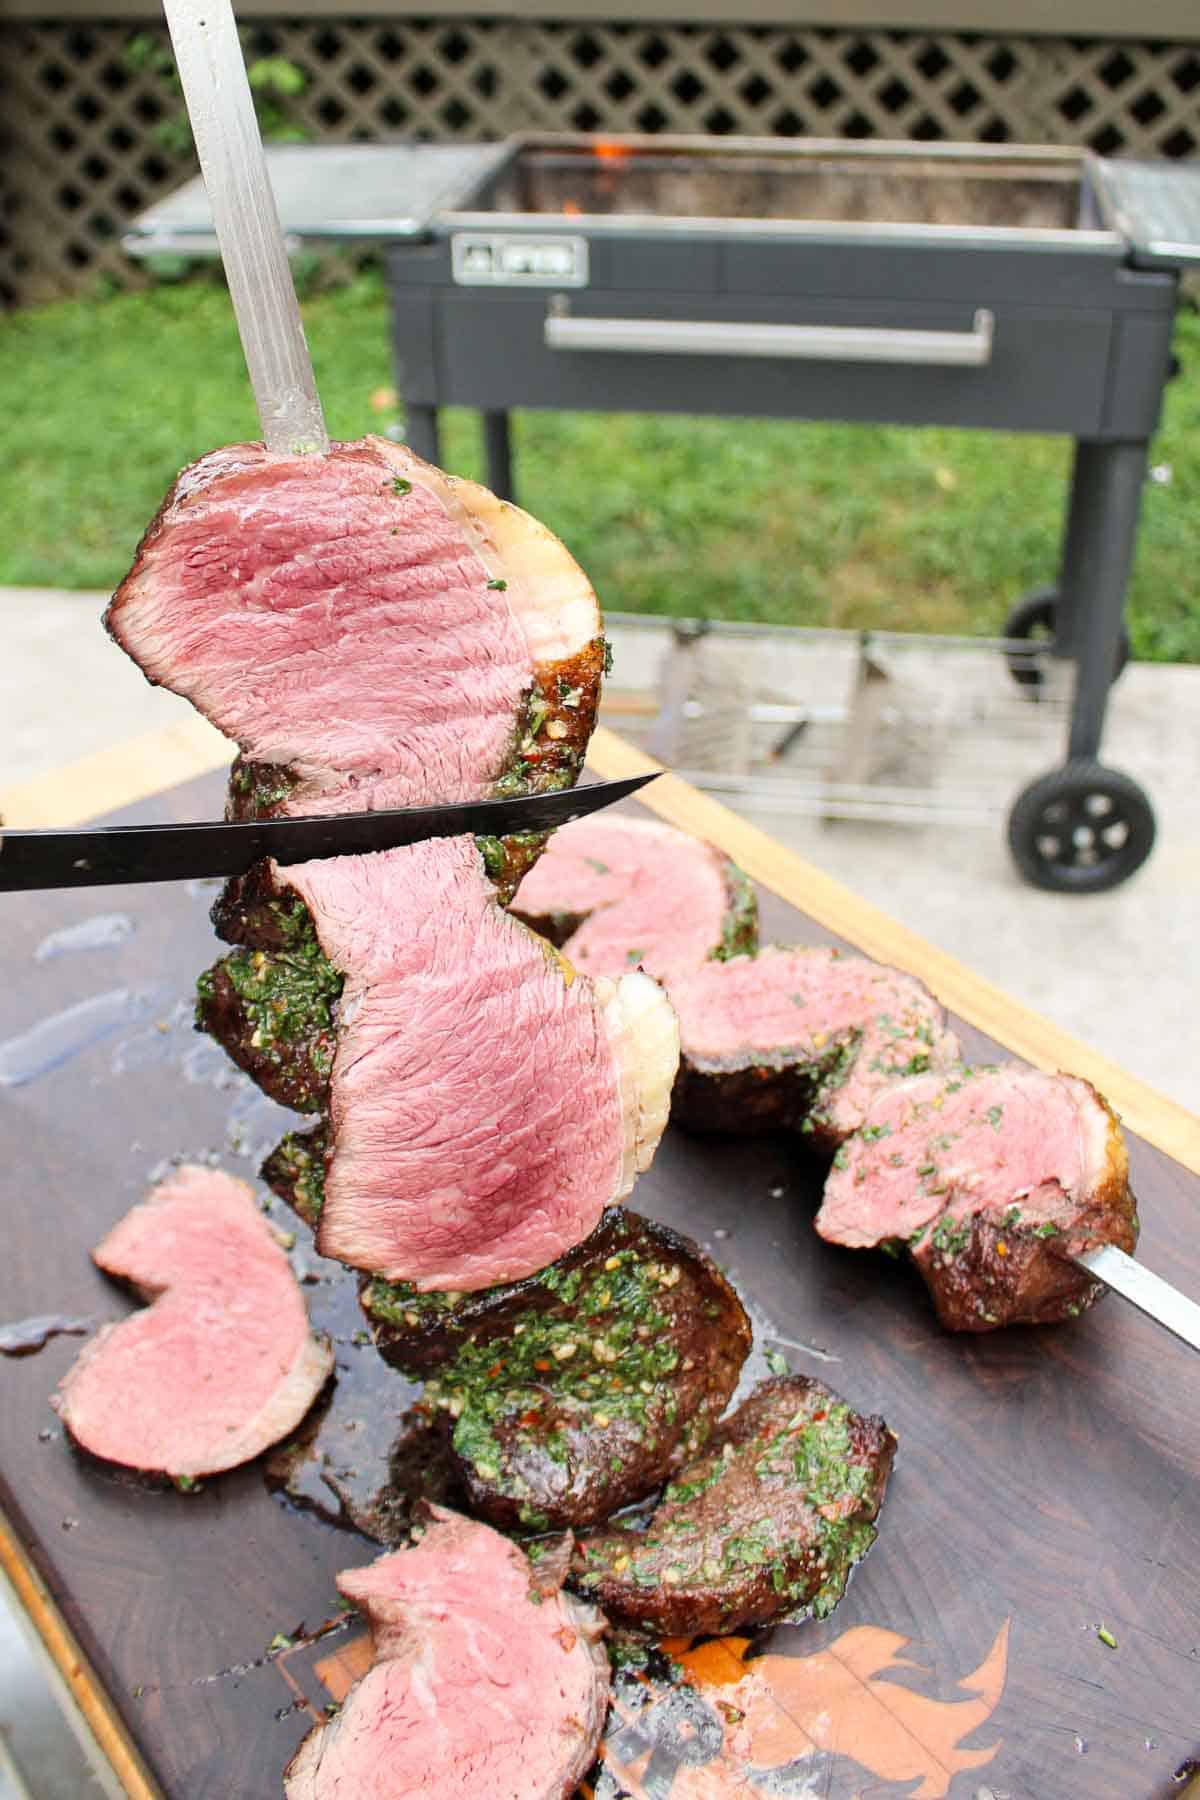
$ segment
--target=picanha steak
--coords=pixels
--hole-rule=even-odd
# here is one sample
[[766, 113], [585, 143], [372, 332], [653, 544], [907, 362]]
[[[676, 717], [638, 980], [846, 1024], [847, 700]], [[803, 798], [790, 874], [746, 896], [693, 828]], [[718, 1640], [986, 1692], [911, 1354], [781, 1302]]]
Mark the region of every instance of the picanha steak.
[[1135, 1202], [1128, 1185], [1128, 1159], [1118, 1120], [1090, 1083], [1071, 1076], [1047, 1074], [1015, 1063], [915, 1077], [876, 1095], [861, 1130], [837, 1153], [815, 1226], [828, 1241], [858, 1247], [886, 1244], [907, 1248], [930, 1288], [939, 1318], [949, 1329], [984, 1331], [1015, 1322], [1044, 1323], [1076, 1317], [1105, 1290], [1070, 1260], [1070, 1255], [1109, 1242], [1131, 1254], [1139, 1232]]
[[751, 1341], [750, 1324], [734, 1290], [697, 1246], [668, 1228], [616, 1207], [586, 1242], [526, 1286], [519, 1311], [509, 1296], [498, 1301], [492, 1318], [483, 1318], [425, 1389], [424, 1404], [441, 1409], [470, 1509], [503, 1527], [541, 1530], [596, 1523], [651, 1492], [700, 1450], [733, 1392]]
[[102, 1271], [131, 1286], [152, 1304], [116, 1324], [106, 1325], [85, 1348], [61, 1384], [54, 1403], [73, 1440], [96, 1457], [149, 1473], [187, 1480], [235, 1467], [291, 1433], [311, 1407], [333, 1367], [332, 1349], [311, 1334], [300, 1287], [248, 1184], [208, 1168], [183, 1166], [116, 1224], [92, 1255]]
[[573, 963], [585, 973], [614, 977], [639, 966], [667, 983], [711, 957], [727, 957], [753, 949], [757, 941], [757, 907], [753, 886], [729, 859], [702, 841], [655, 821], [610, 814], [574, 822], [558, 831], [540, 861], [524, 876], [512, 909], [535, 929], [563, 948]]
[[671, 980], [670, 993], [680, 1021], [681, 1061], [671, 1114], [691, 1129], [736, 1132], [784, 1128], [800, 1130], [817, 1148], [833, 1149], [858, 1128], [875, 1094], [903, 1077], [956, 1064], [961, 1052], [940, 1005], [918, 980], [900, 971], [829, 946], [792, 949], [766, 946], [755, 955], [701, 964]]
[[[182, 473], [161, 507], [106, 615], [107, 628], [153, 682], [180, 692], [242, 748], [230, 791], [234, 816], [329, 812], [459, 801], [573, 781], [594, 720], [604, 653], [595, 595], [582, 572], [555, 536], [519, 509], [472, 483], [448, 477], [401, 446], [370, 437], [333, 446], [323, 457], [280, 457], [250, 443], [215, 451]], [[486, 846], [494, 874], [506, 863], [502, 845]]]
[[[473, 1289], [520, 1278], [543, 1268], [592, 1231], [605, 1206], [622, 1199], [651, 1158], [666, 1121], [678, 1050], [674, 1016], [662, 990], [644, 974], [630, 974], [614, 984], [574, 975], [555, 950], [503, 911], [471, 839], [437, 840], [372, 856], [326, 859], [273, 872], [277, 891], [300, 897], [320, 952], [343, 985], [330, 1018], [328, 1088], [315, 1096], [330, 1116], [318, 1249], [358, 1268], [425, 1289]], [[237, 1061], [244, 1043], [257, 1056], [289, 1052], [296, 1013], [275, 1014], [269, 1000], [247, 1004], [237, 1038], [220, 1037]], [[277, 953], [248, 952], [252, 980], [254, 961]]]
[[519, 1547], [485, 1525], [433, 1506], [421, 1541], [337, 1576], [340, 1592], [365, 1613], [373, 1637], [374, 1661], [331, 1720], [309, 1732], [284, 1774], [287, 1800], [405, 1800], [420, 1794], [450, 1800], [568, 1800], [594, 1760], [607, 1709], [611, 1681], [600, 1614], [542, 1578]]
[[840, 1599], [853, 1566], [871, 1546], [896, 1443], [882, 1419], [862, 1417], [817, 1380], [791, 1374], [764, 1382], [713, 1434], [703, 1452], [676, 1474], [644, 1531], [623, 1527], [581, 1537], [574, 1566], [574, 1583], [598, 1603], [611, 1621], [668, 1636], [723, 1633], [807, 1613], [823, 1618]]

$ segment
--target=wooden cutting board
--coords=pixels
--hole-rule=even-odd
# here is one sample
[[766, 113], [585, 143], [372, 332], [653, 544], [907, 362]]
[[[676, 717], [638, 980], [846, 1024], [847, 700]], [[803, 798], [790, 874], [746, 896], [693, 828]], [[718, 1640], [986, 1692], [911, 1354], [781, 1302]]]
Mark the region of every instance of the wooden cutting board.
[[[823, 1245], [810, 1229], [821, 1173], [790, 1140], [698, 1140], [671, 1130], [635, 1196], [637, 1207], [697, 1237], [726, 1266], [779, 1351], [897, 1430], [901, 1446], [877, 1544], [829, 1621], [679, 1653], [695, 1687], [683, 1696], [625, 1682], [596, 1794], [682, 1800], [728, 1793], [820, 1796], [822, 1800], [1156, 1800], [1182, 1791], [1172, 1778], [1200, 1746], [1200, 1359], [1113, 1297], [1072, 1326], [953, 1339], [938, 1328], [919, 1280], [902, 1266]], [[362, 1633], [338, 1619], [334, 1572], [376, 1554], [373, 1544], [269, 1493], [257, 1465], [209, 1483], [193, 1496], [150, 1490], [79, 1458], [64, 1441], [47, 1400], [81, 1342], [62, 1335], [36, 1354], [0, 1363], [0, 1551], [131, 1794], [164, 1791], [176, 1800], [267, 1800], [312, 1716], [362, 1667]], [[171, 1157], [212, 1158], [248, 1177], [288, 1117], [245, 1091], [186, 1018], [194, 976], [218, 952], [206, 916], [211, 890], [165, 887], [5, 897], [0, 1078], [0, 1123], [7, 1228], [0, 1317], [116, 1318], [129, 1305], [90, 1265], [88, 1251]], [[1200, 1179], [1141, 1140], [1130, 1141], [1146, 1263], [1200, 1295]], [[121, 820], [217, 816], [222, 781], [209, 776], [122, 813]], [[763, 941], [828, 942], [830, 934], [776, 897], [762, 894]], [[127, 920], [94, 949], [47, 940], [100, 914]], [[340, 1371], [375, 1355], [345, 1330], [337, 1347]], [[1003, 1047], [961, 1025], [970, 1055], [996, 1061]]]

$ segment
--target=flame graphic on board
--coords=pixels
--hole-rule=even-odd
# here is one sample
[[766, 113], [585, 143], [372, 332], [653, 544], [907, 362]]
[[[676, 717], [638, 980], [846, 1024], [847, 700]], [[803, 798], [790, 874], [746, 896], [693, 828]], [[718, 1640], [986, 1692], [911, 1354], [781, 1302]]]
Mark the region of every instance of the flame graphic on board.
[[792, 1778], [781, 1792], [832, 1795], [840, 1763], [847, 1782], [837, 1781], [836, 1792], [849, 1797], [860, 1790], [855, 1774], [901, 1785], [911, 1800], [944, 1800], [956, 1774], [991, 1763], [1000, 1741], [984, 1749], [960, 1749], [962, 1742], [986, 1722], [998, 1704], [1005, 1685], [1009, 1623], [1004, 1622], [981, 1665], [957, 1684], [968, 1698], [943, 1702], [886, 1678], [922, 1667], [903, 1653], [910, 1639], [876, 1626], [850, 1628], [825, 1649], [808, 1656], [763, 1655], [746, 1664], [747, 1638], [716, 1639], [692, 1649], [668, 1644], [691, 1684], [667, 1693], [648, 1687], [644, 1708], [624, 1690], [603, 1751], [607, 1776], [638, 1800], [722, 1800], [725, 1796], [769, 1793], [784, 1771]]
[[[879, 1626], [853, 1626], [822, 1650], [804, 1657], [768, 1653], [746, 1662], [749, 1638], [712, 1639], [690, 1649], [688, 1640], [663, 1643], [685, 1673], [686, 1683], [670, 1687], [628, 1675], [619, 1682], [601, 1753], [604, 1770], [594, 1790], [586, 1784], [580, 1794], [602, 1800], [618, 1792], [639, 1800], [760, 1800], [770, 1792], [823, 1800], [856, 1800], [866, 1780], [890, 1783], [909, 1800], [945, 1800], [955, 1775], [991, 1763], [1001, 1742], [982, 1749], [961, 1749], [962, 1742], [987, 1722], [1001, 1700], [1007, 1672], [1009, 1621], [1004, 1622], [980, 1665], [957, 1682], [966, 1699], [939, 1701], [887, 1677], [925, 1669], [904, 1653], [911, 1640]], [[325, 1691], [338, 1702], [371, 1664], [370, 1639], [362, 1635], [314, 1664]]]

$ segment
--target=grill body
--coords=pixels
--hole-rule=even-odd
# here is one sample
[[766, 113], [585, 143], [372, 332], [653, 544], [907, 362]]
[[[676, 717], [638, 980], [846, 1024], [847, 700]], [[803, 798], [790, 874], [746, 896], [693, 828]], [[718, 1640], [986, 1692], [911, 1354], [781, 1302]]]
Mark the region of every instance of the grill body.
[[1118, 224], [1097, 160], [1077, 150], [705, 139], [518, 138], [472, 193], [433, 219], [425, 241], [393, 244], [388, 254], [393, 346], [414, 449], [438, 460], [437, 409], [452, 402], [482, 409], [491, 486], [513, 494], [509, 412], [513, 406], [767, 416], [1068, 434], [1077, 446], [1061, 559], [1049, 604], [1052, 654], [1076, 663], [1066, 762], [1075, 770], [1098, 759], [1109, 687], [1121, 660], [1123, 603], [1136, 540], [1140, 494], [1168, 375], [1180, 269], [1145, 257]]
[[[463, 403], [498, 412], [514, 406], [723, 413], [1058, 432], [1095, 441], [1146, 439], [1155, 428], [1168, 366], [1177, 281], [1173, 272], [1132, 268], [1126, 238], [1105, 224], [1086, 153], [913, 146], [797, 146], [790, 154], [775, 141], [615, 140], [598, 159], [590, 139], [518, 139], [505, 163], [459, 209], [436, 217], [431, 242], [393, 247], [389, 262], [395, 346], [410, 404]], [[984, 361], [924, 361], [911, 333], [971, 337], [980, 311], [991, 316], [990, 353]], [[808, 326], [829, 333], [819, 353], [772, 353], [759, 327]], [[671, 346], [672, 333], [696, 323], [716, 327], [701, 351]], [[570, 325], [613, 325], [610, 344], [594, 329], [589, 347], [574, 347]], [[876, 337], [870, 361], [861, 354], [864, 332]]]

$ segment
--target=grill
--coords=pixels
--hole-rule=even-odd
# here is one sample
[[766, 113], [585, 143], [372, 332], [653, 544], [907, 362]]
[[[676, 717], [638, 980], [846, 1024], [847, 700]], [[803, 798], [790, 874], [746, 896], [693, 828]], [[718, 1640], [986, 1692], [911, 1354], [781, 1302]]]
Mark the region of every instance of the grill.
[[[1050, 652], [1077, 665], [1065, 765], [1021, 793], [1009, 818], [1009, 843], [1026, 878], [1061, 891], [1091, 891], [1123, 881], [1148, 855], [1156, 828], [1149, 799], [1133, 780], [1098, 764], [1109, 686], [1124, 657], [1122, 614], [1148, 452], [1167, 376], [1180, 270], [1200, 248], [1200, 188], [1195, 171], [1111, 164], [1071, 149], [727, 139], [530, 137], [516, 140], [459, 205], [433, 218], [430, 240], [389, 253], [395, 351], [415, 449], [437, 460], [437, 408], [455, 402], [482, 408], [491, 485], [512, 495], [511, 406], [721, 413], [1066, 433], [1076, 441], [1071, 492], [1058, 580], [1014, 607], [1005, 632], [1020, 642], [1044, 634]], [[1016, 658], [1012, 666], [1027, 695], [1038, 693], [1037, 672]]]
[[[298, 236], [385, 238], [395, 353], [414, 449], [438, 460], [438, 408], [455, 402], [483, 410], [490, 485], [512, 495], [511, 407], [696, 412], [1063, 433], [1075, 439], [1073, 475], [1058, 578], [1014, 607], [1004, 635], [1076, 664], [1066, 763], [1020, 796], [1009, 832], [1022, 871], [1045, 886], [1079, 889], [1113, 885], [1139, 865], [1154, 838], [1153, 811], [1137, 784], [1097, 764], [1109, 686], [1123, 658], [1122, 614], [1150, 438], [1160, 413], [1182, 268], [1200, 260], [1200, 171], [1195, 166], [1106, 162], [1078, 149], [975, 145], [561, 134], [468, 148], [394, 147], [274, 150], [270, 156], [285, 225]], [[207, 225], [195, 185], [144, 218], [131, 248], [187, 247]], [[1025, 693], [1038, 693], [1037, 669], [1012, 664]], [[320, 173], [341, 157], [337, 181]]]

